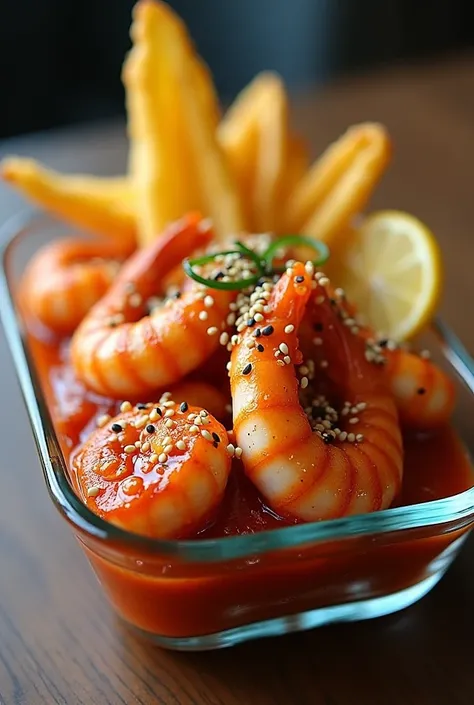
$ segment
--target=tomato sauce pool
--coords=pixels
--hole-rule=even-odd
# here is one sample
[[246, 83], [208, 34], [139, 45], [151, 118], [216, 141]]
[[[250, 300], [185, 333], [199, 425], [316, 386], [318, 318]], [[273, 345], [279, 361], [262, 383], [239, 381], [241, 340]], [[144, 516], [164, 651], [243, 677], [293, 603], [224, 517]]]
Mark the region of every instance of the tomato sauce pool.
[[[190, 562], [121, 545], [104, 547], [88, 535], [77, 536], [111, 602], [120, 616], [130, 625], [161, 643], [162, 638], [173, 639], [225, 633], [230, 629], [279, 617], [286, 617], [325, 607], [404, 593], [407, 589], [431, 579], [439, 571], [443, 555], [466, 533], [467, 526], [454, 523], [449, 527], [429, 527], [425, 530], [400, 532], [401, 536], [349, 536], [343, 539], [330, 539], [303, 547], [293, 546], [252, 556], [206, 562]], [[51, 344], [30, 336], [29, 344], [65, 458], [68, 463], [71, 453], [96, 425], [96, 418], [105, 413], [114, 414], [120, 404], [88, 392], [75, 378], [68, 360], [67, 342]], [[405, 455], [404, 482], [397, 504], [406, 505], [446, 497], [468, 489], [474, 484], [474, 478], [467, 452], [453, 429], [445, 426], [434, 434], [404, 439]], [[249, 534], [285, 526], [288, 522], [275, 515], [264, 503], [255, 489], [243, 474], [241, 464], [236, 460], [224, 500], [212, 522], [195, 539]], [[215, 379], [215, 368], [209, 377]]]
[[[103, 414], [117, 412], [120, 403], [91, 393], [76, 379], [68, 359], [68, 342], [48, 343], [31, 335], [29, 343], [58, 436], [67, 460], [75, 448], [95, 426], [96, 419]], [[474, 485], [474, 476], [468, 455], [456, 433], [449, 425], [432, 433], [404, 438], [405, 457], [403, 488], [396, 505], [406, 505], [438, 499], [459, 493]], [[240, 462], [236, 461], [228, 485], [225, 497], [212, 524], [199, 534], [199, 538], [215, 538], [228, 535], [245, 534], [288, 525], [288, 521], [277, 516], [265, 504], [254, 487], [244, 476]]]

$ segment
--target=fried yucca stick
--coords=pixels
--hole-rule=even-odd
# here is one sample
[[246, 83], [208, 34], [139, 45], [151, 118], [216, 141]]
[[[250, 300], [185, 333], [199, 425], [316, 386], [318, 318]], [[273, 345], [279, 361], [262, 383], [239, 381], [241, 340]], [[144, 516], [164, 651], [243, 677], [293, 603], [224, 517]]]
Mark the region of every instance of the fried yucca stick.
[[285, 226], [289, 232], [298, 232], [307, 234], [329, 243], [343, 231], [354, 216], [361, 212], [369, 200], [375, 187], [388, 165], [391, 155], [391, 144], [387, 131], [382, 125], [375, 123], [364, 123], [352, 126], [335, 142], [328, 147], [295, 188], [286, 205]]
[[138, 236], [142, 245], [151, 241], [169, 222], [179, 218], [191, 210], [198, 210], [213, 221], [216, 237], [221, 238], [244, 229], [242, 206], [229, 169], [216, 137], [216, 130], [219, 114], [218, 105], [209, 72], [196, 54], [184, 24], [166, 4], [152, 0], [141, 0], [134, 8], [131, 32], [133, 47], [124, 65], [123, 79], [126, 90], [129, 121], [130, 155], [130, 168], [137, 199]]
[[218, 128], [218, 137], [237, 182], [246, 213], [249, 228], [254, 232], [279, 231], [281, 207], [283, 202], [297, 180], [302, 177], [307, 164], [303, 143], [289, 135], [288, 100], [284, 85], [280, 77], [272, 72], [262, 72], [241, 92], [227, 112]]
[[68, 222], [97, 234], [124, 239], [135, 239], [135, 211], [133, 191], [126, 178], [105, 178], [80, 175], [65, 175], [43, 166], [33, 159], [12, 156], [4, 159], [0, 165], [0, 173], [3, 179], [16, 188], [25, 196], [54, 215]]

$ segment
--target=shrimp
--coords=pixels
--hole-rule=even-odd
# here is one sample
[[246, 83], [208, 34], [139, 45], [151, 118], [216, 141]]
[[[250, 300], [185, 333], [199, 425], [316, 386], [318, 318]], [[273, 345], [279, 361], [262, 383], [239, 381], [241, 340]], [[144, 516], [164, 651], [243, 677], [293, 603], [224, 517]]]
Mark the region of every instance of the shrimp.
[[447, 423], [452, 414], [456, 399], [454, 382], [448, 375], [429, 359], [402, 349], [387, 350], [386, 359], [386, 372], [388, 376], [391, 390], [396, 402], [402, 426], [416, 430], [427, 430], [435, 428]]
[[21, 283], [20, 296], [26, 312], [48, 329], [58, 334], [65, 335], [72, 334], [89, 310], [105, 293], [112, 282], [125, 258], [132, 252], [131, 248], [122, 246], [119, 250], [117, 243], [93, 241], [77, 238], [69, 238], [48, 244], [41, 248], [28, 265]]
[[[359, 322], [355, 309], [347, 300], [342, 289], [331, 290], [331, 297], [337, 304], [337, 313], [347, 327], [357, 329], [366, 341], [366, 357], [384, 366], [385, 374], [399, 414], [399, 419], [403, 428], [414, 430], [426, 430], [433, 429], [449, 421], [455, 404], [455, 387], [450, 377], [433, 362], [425, 356], [400, 346], [394, 341], [377, 338], [372, 330]], [[308, 308], [299, 330], [300, 341], [306, 355], [311, 356], [311, 352], [320, 341], [320, 336], [318, 332], [319, 320], [318, 313]]]
[[230, 472], [234, 446], [230, 445], [225, 428], [204, 409], [171, 400], [169, 393], [165, 393], [157, 404], [140, 404], [134, 407], [128, 402], [122, 403], [120, 413], [112, 418], [107, 416], [98, 420], [99, 425], [79, 448], [72, 458], [72, 473], [76, 491], [87, 506], [102, 518], [126, 530], [153, 538], [176, 539], [193, 535], [205, 527], [223, 498]]
[[[148, 246], [136, 252], [125, 264], [104, 297], [93, 307], [74, 333], [71, 343], [71, 357], [77, 376], [93, 391], [116, 398], [133, 397], [170, 386], [201, 365], [219, 345], [219, 337], [235, 292], [208, 288], [203, 285], [188, 284], [172, 298], [157, 300], [164, 276], [181, 262], [183, 257], [208, 243], [212, 237], [209, 227], [197, 215], [191, 214], [168, 228], [166, 232]], [[149, 314], [145, 312], [152, 302], [154, 306]]]
[[[274, 287], [268, 302], [269, 312], [259, 329], [247, 328], [232, 353], [230, 370], [235, 437], [242, 450], [243, 469], [271, 507], [282, 516], [302, 521], [316, 521], [388, 508], [400, 489], [403, 469], [402, 439], [395, 406], [383, 370], [364, 357], [365, 341], [346, 327], [334, 311], [324, 286], [313, 279], [310, 268], [298, 262], [282, 276]], [[298, 347], [298, 329], [308, 303], [318, 314], [324, 332], [312, 360], [305, 362]], [[303, 409], [299, 400], [299, 389], [302, 396], [309, 395], [312, 369], [324, 369], [329, 380], [344, 401], [339, 415], [323, 395], [305, 399]], [[298, 385], [296, 370], [301, 377]]]

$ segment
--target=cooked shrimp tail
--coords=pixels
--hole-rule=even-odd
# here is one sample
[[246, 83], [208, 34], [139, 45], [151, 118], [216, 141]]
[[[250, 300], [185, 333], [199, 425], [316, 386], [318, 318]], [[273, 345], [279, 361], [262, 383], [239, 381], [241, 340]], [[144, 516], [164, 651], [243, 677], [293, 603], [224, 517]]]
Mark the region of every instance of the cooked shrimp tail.
[[[273, 509], [281, 515], [304, 521], [313, 521], [383, 509], [389, 506], [400, 489], [403, 463], [402, 443], [396, 409], [382, 368], [366, 358], [364, 340], [343, 325], [325, 288], [302, 263], [296, 263], [277, 283], [268, 302], [268, 312], [257, 333], [254, 328], [247, 328], [232, 353], [230, 372], [236, 441], [241, 448], [245, 472]], [[308, 305], [318, 317], [318, 344], [312, 360], [302, 360], [298, 345], [298, 328]], [[334, 401], [315, 391], [313, 385], [322, 374], [327, 378]]]
[[167, 228], [166, 232], [145, 248], [137, 251], [123, 266], [108, 292], [91, 310], [72, 337], [71, 357], [77, 376], [93, 391], [117, 398], [134, 397], [168, 387], [199, 367], [219, 345], [219, 334], [224, 324], [233, 292], [221, 291], [194, 284], [168, 297], [162, 290], [164, 277], [182, 262], [183, 258], [205, 246], [212, 237], [211, 228], [194, 213]]

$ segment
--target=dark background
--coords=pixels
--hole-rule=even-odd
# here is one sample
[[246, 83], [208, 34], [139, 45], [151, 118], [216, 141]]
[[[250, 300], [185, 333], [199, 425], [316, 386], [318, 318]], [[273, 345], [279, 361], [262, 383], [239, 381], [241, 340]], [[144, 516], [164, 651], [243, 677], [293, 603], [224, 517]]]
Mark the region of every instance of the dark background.
[[[373, 69], [383, 64], [414, 60], [466, 48], [474, 44], [474, 27], [468, 19], [469, 0], [171, 0], [171, 4], [185, 20], [202, 55], [211, 67], [221, 99], [227, 103], [261, 69], [274, 69], [281, 73], [291, 90], [320, 85], [350, 72]], [[129, 28], [134, 0], [0, 0], [0, 138], [47, 128], [123, 114], [124, 99], [120, 76], [122, 61], [130, 45]]]

